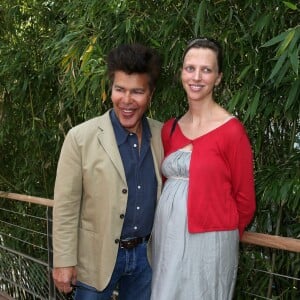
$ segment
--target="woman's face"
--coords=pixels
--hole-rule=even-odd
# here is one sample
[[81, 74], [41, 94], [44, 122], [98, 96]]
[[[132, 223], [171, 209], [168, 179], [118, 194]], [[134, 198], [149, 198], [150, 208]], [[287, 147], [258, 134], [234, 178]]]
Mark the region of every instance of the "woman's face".
[[212, 95], [214, 87], [220, 83], [222, 77], [222, 73], [219, 73], [219, 71], [216, 53], [212, 50], [208, 48], [191, 48], [187, 53], [185, 57], [183, 62], [183, 66], [181, 74], [182, 85], [186, 92], [187, 96], [189, 100], [199, 100], [208, 98], [212, 99]]

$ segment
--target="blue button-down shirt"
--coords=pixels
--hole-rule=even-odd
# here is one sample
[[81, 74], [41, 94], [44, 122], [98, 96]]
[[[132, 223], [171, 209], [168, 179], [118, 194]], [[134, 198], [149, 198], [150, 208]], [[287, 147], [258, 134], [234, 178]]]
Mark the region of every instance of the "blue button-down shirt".
[[151, 132], [145, 115], [142, 119], [142, 139], [140, 149], [139, 147], [137, 135], [129, 132], [121, 125], [113, 110], [111, 110], [110, 115], [119, 150], [122, 160], [127, 182], [128, 190], [128, 200], [121, 237], [123, 239], [133, 237], [144, 237], [151, 233], [153, 223], [157, 193], [157, 181], [154, 166], [153, 158], [150, 145], [151, 137]]

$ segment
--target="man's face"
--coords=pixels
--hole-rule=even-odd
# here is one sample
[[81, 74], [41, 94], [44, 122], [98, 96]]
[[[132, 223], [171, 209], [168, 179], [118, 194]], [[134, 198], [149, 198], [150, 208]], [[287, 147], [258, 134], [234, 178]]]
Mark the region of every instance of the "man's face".
[[129, 131], [137, 134], [141, 134], [141, 120], [143, 115], [147, 109], [151, 100], [152, 94], [149, 85], [149, 76], [146, 74], [132, 73], [134, 74], [127, 74], [122, 71], [116, 71], [114, 75], [114, 80], [112, 86], [112, 92], [111, 97], [113, 104], [113, 108], [118, 119], [123, 127]]

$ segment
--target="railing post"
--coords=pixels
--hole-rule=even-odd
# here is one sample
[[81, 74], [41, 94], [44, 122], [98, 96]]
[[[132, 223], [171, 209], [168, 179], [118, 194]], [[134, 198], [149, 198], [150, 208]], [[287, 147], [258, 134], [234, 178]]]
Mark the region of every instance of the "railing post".
[[53, 255], [52, 236], [52, 207], [48, 207], [47, 210], [47, 233], [48, 253], [48, 273], [49, 293], [49, 300], [55, 300], [56, 298], [56, 292], [55, 287], [52, 276], [53, 262]]

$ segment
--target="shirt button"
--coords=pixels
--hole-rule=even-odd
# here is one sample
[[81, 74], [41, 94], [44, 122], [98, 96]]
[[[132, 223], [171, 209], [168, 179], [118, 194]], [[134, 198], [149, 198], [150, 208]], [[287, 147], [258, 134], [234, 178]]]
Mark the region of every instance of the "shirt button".
[[141, 208], [138, 206], [135, 208], [138, 210]]
[[120, 219], [124, 219], [125, 215], [124, 214], [120, 214]]
[[117, 244], [121, 241], [119, 239], [115, 239], [115, 243]]
[[127, 193], [127, 189], [122, 189], [122, 193], [125, 194]]
[[134, 230], [137, 230], [137, 226], [134, 226]]
[[141, 189], [141, 186], [139, 185], [136, 187], [139, 189]]
[[134, 144], [133, 147], [136, 148], [137, 146], [137, 144]]

